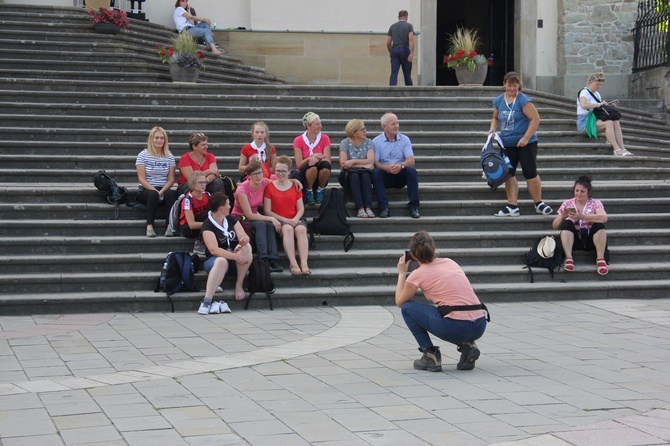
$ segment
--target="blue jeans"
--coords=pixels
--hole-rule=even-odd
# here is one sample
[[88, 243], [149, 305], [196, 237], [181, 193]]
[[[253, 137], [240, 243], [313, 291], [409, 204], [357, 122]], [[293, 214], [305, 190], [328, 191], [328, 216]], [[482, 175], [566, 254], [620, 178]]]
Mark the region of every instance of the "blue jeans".
[[195, 37], [204, 39], [207, 44], [211, 46], [214, 42], [212, 37], [210, 25], [205, 22], [201, 21], [196, 25], [192, 27], [188, 28], [188, 32]]
[[385, 188], [389, 187], [399, 189], [407, 186], [407, 192], [409, 201], [408, 206], [411, 209], [418, 209], [420, 204], [418, 186], [418, 178], [416, 169], [413, 167], [407, 167], [401, 170], [398, 174], [394, 175], [388, 173], [376, 167], [373, 172], [373, 176], [374, 186], [380, 210], [388, 209], [389, 206]]
[[416, 340], [421, 349], [432, 347], [433, 345], [428, 333], [430, 333], [443, 340], [453, 344], [458, 345], [464, 342], [472, 342], [480, 338], [483, 334], [487, 326], [486, 316], [473, 321], [451, 319], [447, 317], [443, 318], [436, 306], [410, 300], [402, 305], [401, 312], [406, 324]]
[[412, 86], [413, 84], [411, 76], [412, 63], [407, 60], [410, 53], [410, 48], [406, 46], [397, 46], [392, 48], [390, 55], [391, 63], [391, 72], [389, 85], [393, 86], [397, 85], [397, 79], [400, 67], [402, 67], [405, 85], [408, 86]]

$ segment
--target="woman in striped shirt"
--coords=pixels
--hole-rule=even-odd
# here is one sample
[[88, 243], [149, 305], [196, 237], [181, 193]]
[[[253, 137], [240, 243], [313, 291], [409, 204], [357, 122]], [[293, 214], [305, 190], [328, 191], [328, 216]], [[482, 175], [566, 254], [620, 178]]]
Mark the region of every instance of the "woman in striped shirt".
[[[165, 205], [166, 218], [177, 197], [177, 192], [171, 188], [175, 181], [176, 166], [174, 157], [169, 150], [167, 134], [163, 128], [154, 126], [149, 135], [146, 149], [139, 153], [136, 160], [136, 168], [140, 185], [138, 194], [136, 199], [147, 206], [147, 214], [146, 237], [156, 237], [154, 226], [155, 214], [160, 203]], [[174, 235], [168, 226], [165, 235], [170, 236]]]

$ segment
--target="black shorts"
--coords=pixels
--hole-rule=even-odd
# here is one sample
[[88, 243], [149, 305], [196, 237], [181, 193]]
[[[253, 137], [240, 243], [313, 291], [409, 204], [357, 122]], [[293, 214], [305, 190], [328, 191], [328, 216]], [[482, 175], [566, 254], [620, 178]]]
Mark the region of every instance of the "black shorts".
[[536, 140], [535, 142], [529, 143], [524, 147], [506, 147], [505, 150], [512, 166], [510, 173], [513, 177], [520, 162], [525, 180], [534, 179], [537, 175], [537, 166], [536, 162], [538, 143]]
[[591, 251], [595, 251], [595, 247], [593, 243], [593, 238], [594, 234], [601, 230], [605, 230], [605, 225], [602, 223], [593, 223], [590, 229], [583, 229], [581, 230], [576, 227], [573, 221], [569, 220], [564, 220], [559, 230], [571, 231], [574, 235], [573, 250]]

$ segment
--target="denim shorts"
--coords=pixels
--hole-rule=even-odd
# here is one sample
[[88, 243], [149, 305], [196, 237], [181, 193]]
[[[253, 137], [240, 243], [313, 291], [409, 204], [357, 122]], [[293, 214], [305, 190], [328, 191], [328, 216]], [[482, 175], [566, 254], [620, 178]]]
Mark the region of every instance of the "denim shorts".
[[[208, 274], [214, 266], [214, 263], [217, 257], [215, 256], [210, 256], [204, 263], [203, 268]], [[226, 272], [226, 276], [232, 275], [235, 276], [237, 275], [236, 262], [232, 260], [228, 260], [228, 269]]]
[[578, 115], [577, 118], [577, 128], [579, 132], [585, 132], [586, 128], [586, 122], [587, 114], [583, 115]]

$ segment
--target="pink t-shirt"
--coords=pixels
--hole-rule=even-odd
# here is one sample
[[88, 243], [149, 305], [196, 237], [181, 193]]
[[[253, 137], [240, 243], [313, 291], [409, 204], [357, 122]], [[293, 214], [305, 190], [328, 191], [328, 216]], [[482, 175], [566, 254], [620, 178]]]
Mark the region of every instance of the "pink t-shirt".
[[[235, 193], [236, 197], [243, 193], [248, 199], [253, 214], [257, 213], [257, 208], [263, 204], [264, 190], [272, 181], [264, 177], [257, 191], [253, 191], [250, 186], [250, 180], [248, 180], [238, 184]], [[231, 213], [234, 216], [243, 216], [244, 214], [239, 201], [236, 198], [233, 210]]]
[[[575, 205], [575, 198], [571, 198], [563, 202], [558, 211], [558, 214], [563, 215], [567, 215], [568, 209], [577, 207], [580, 212], [585, 215], [595, 215], [597, 210], [604, 210], [604, 207], [601, 201], [594, 199], [589, 199], [582, 210], [580, 207]], [[578, 228], [590, 229], [593, 223], [585, 220], [580, 220]], [[569, 217], [565, 218], [576, 223]]]
[[[435, 258], [432, 262], [422, 265], [411, 273], [407, 279], [407, 282], [421, 289], [426, 299], [438, 305], [456, 306], [461, 305], [477, 305], [481, 303], [475, 293], [469, 281], [461, 267], [454, 261], [448, 258]], [[486, 312], [482, 309], [472, 311], [454, 311], [449, 313], [447, 317], [458, 320], [474, 320], [486, 316]]]
[[[293, 147], [301, 150], [303, 159], [309, 158], [310, 154], [309, 146], [305, 142], [302, 134], [294, 139]], [[321, 132], [321, 136], [320, 140], [313, 150], [313, 153], [324, 153], [325, 148], [331, 145], [330, 138]]]

